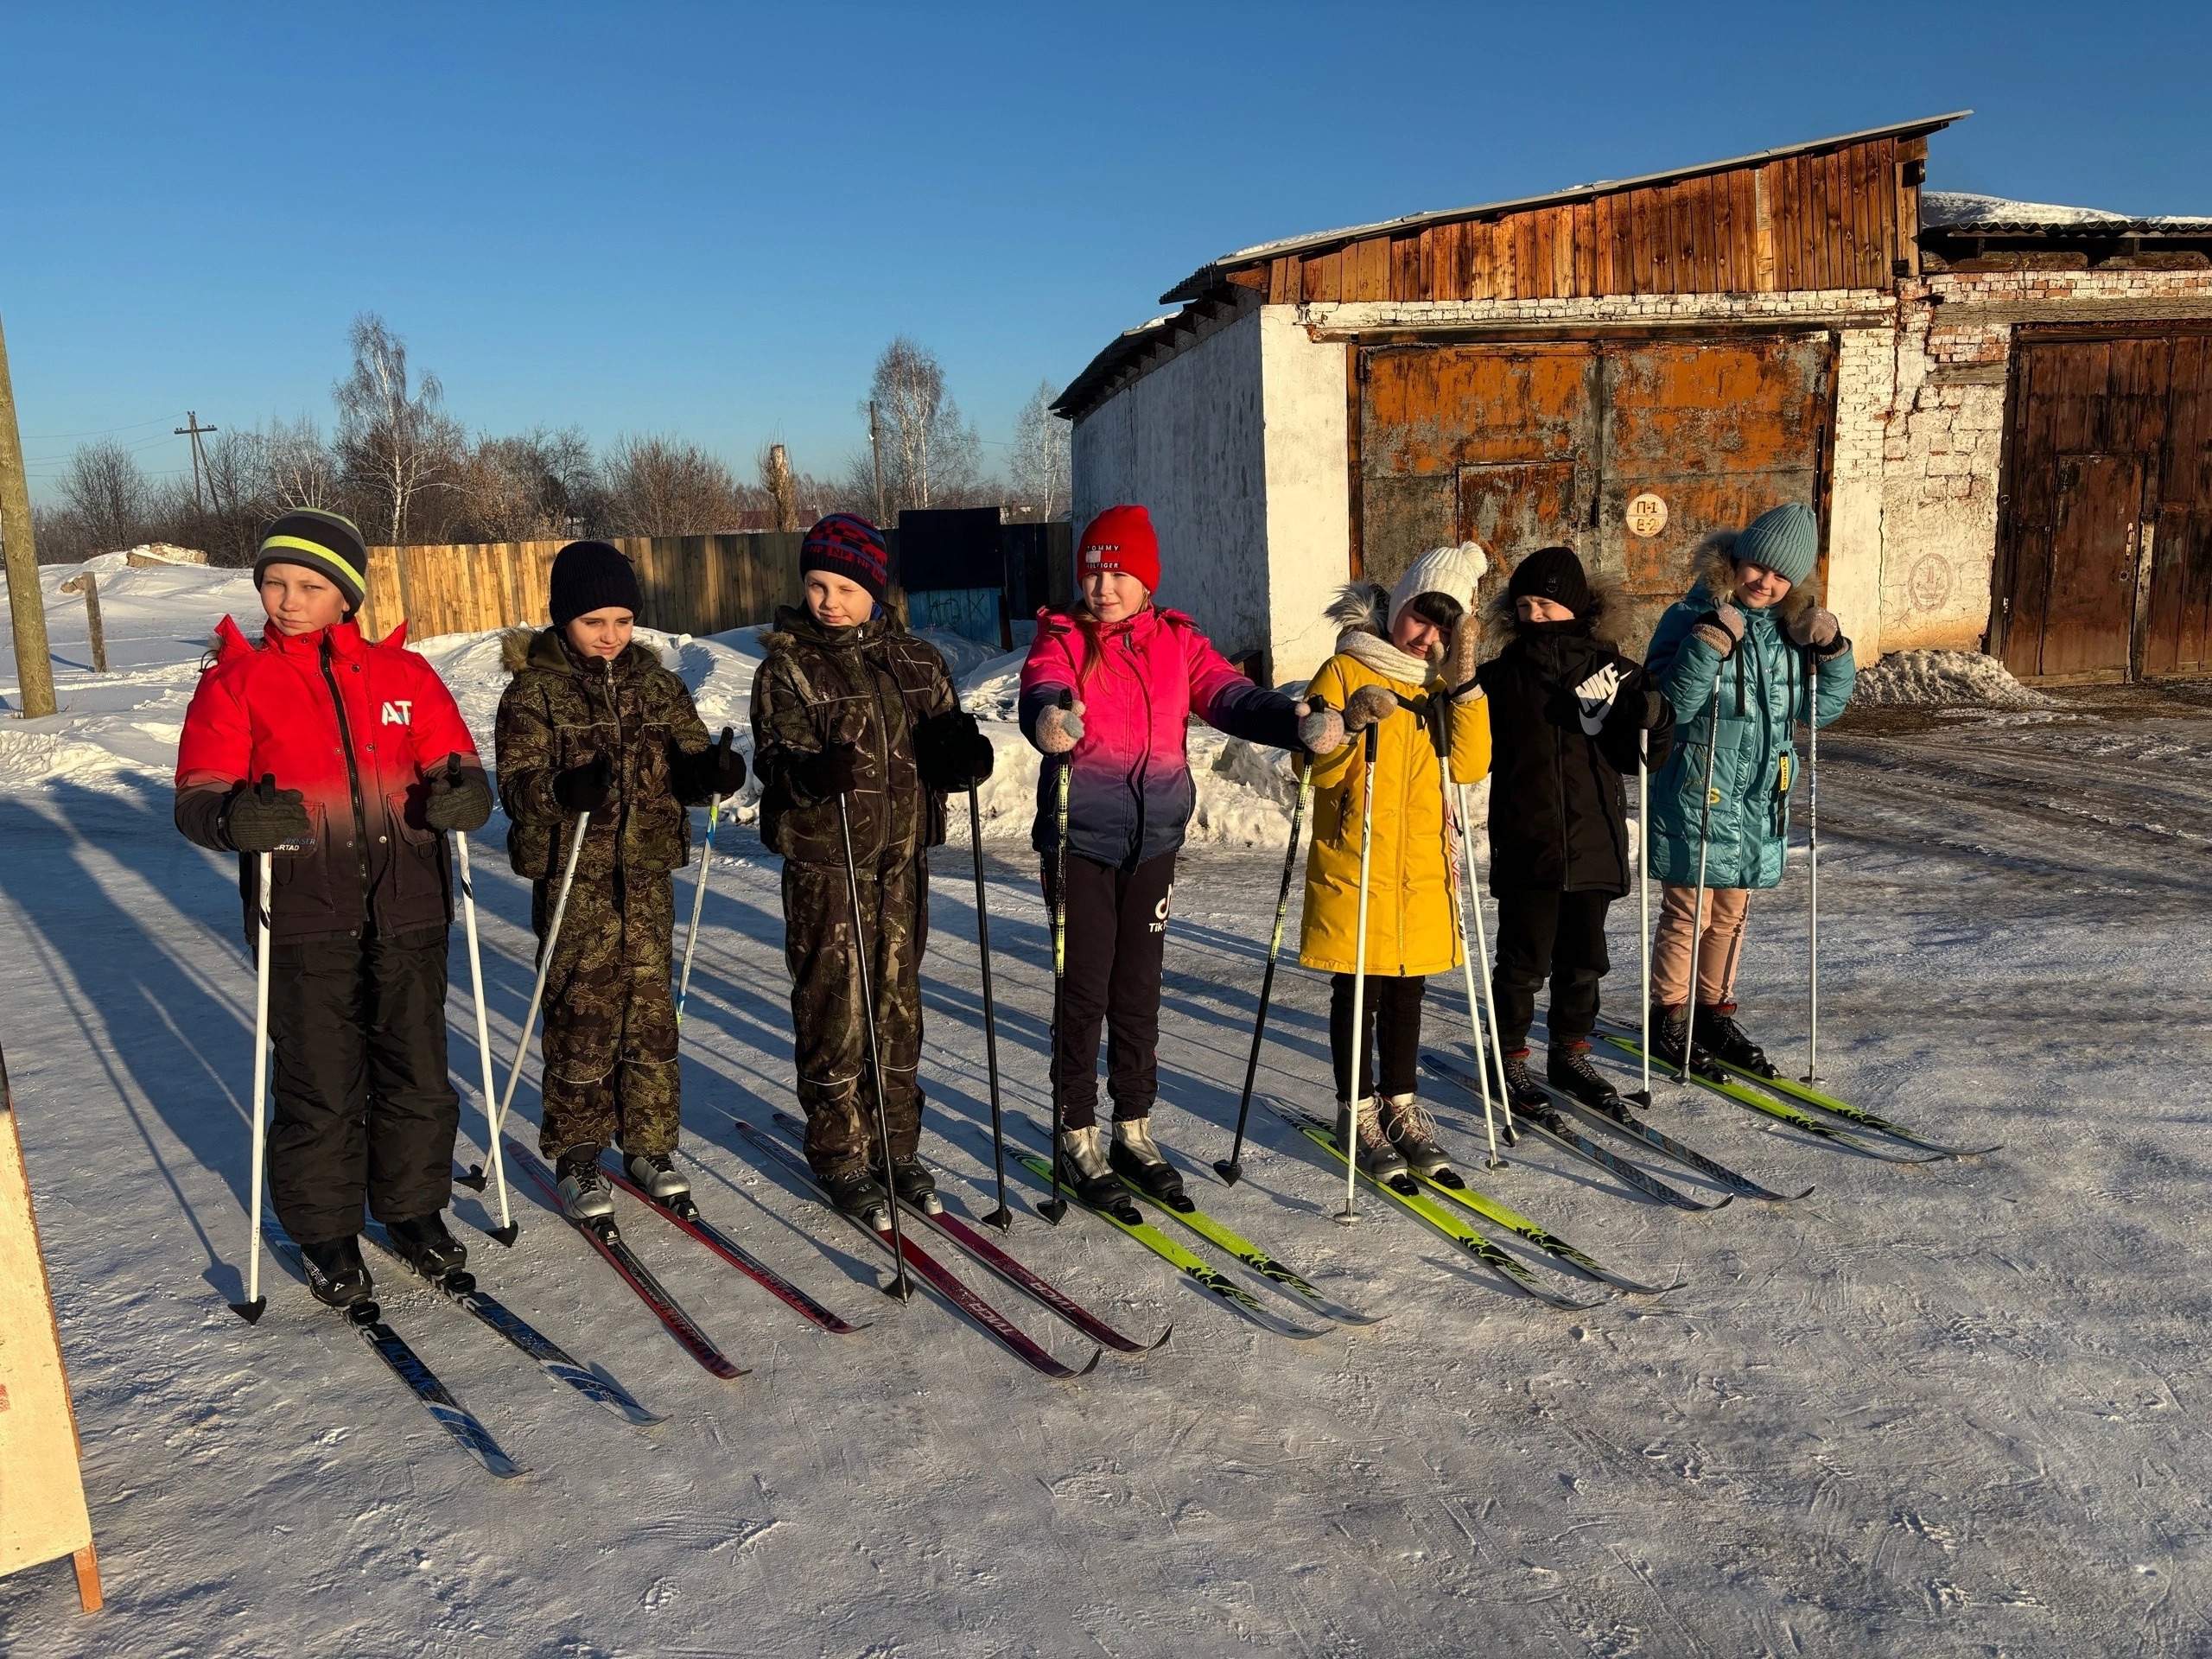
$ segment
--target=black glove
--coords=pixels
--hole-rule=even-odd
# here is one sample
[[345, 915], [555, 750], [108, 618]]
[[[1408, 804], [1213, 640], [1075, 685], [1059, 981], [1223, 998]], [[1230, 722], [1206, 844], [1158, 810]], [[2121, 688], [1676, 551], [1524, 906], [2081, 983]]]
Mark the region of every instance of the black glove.
[[223, 838], [238, 853], [255, 854], [302, 850], [313, 844], [313, 828], [303, 805], [303, 792], [296, 789], [277, 790], [272, 774], [264, 775], [259, 785], [243, 787], [232, 798], [222, 823]]
[[449, 756], [446, 768], [429, 779], [429, 793], [424, 810], [425, 822], [439, 834], [454, 830], [469, 833], [481, 827], [489, 818], [494, 803], [489, 785], [480, 768], [464, 768], [458, 753]]
[[932, 790], [947, 792], [963, 790], [987, 780], [993, 773], [995, 758], [994, 746], [982, 734], [973, 715], [957, 708], [921, 721], [914, 728], [917, 764], [924, 784]]
[[744, 759], [734, 747], [734, 729], [726, 725], [715, 747], [694, 753], [671, 751], [671, 772], [678, 796], [687, 800], [722, 799], [738, 792], [743, 787], [747, 774]]
[[553, 780], [552, 791], [557, 804], [568, 813], [597, 813], [606, 806], [611, 794], [613, 780], [613, 764], [610, 757], [603, 752], [586, 764], [561, 772]]
[[815, 753], [794, 756], [788, 764], [788, 775], [798, 791], [817, 802], [853, 791], [856, 779], [856, 747], [851, 743], [830, 744]]

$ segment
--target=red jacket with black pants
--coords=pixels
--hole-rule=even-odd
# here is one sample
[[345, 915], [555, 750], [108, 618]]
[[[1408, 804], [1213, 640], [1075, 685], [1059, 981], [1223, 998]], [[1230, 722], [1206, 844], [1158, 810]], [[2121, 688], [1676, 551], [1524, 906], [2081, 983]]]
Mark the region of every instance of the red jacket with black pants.
[[[225, 832], [231, 804], [247, 787], [272, 774], [278, 788], [301, 790], [315, 839], [311, 849], [273, 856], [270, 1024], [275, 1052], [274, 1118], [266, 1147], [270, 1194], [278, 1219], [298, 1243], [321, 1243], [359, 1233], [364, 1208], [386, 1224], [428, 1215], [447, 1205], [459, 1101], [448, 1077], [445, 1010], [451, 880], [444, 838], [426, 823], [427, 777], [450, 762], [481, 772], [471, 737], [449, 693], [425, 658], [400, 646], [400, 633], [372, 645], [351, 620], [298, 637], [269, 626], [257, 645], [225, 617], [217, 632], [215, 658], [196, 688], [179, 745], [175, 821], [185, 836], [215, 851], [236, 851]], [[251, 948], [258, 859], [240, 854], [240, 882]]]

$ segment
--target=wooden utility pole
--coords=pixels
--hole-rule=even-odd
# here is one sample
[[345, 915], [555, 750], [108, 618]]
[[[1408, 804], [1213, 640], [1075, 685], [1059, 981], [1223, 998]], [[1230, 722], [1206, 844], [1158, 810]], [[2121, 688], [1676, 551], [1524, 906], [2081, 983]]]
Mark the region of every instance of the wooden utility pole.
[[189, 436], [196, 505], [202, 513], [206, 512], [206, 502], [202, 493], [202, 476], [207, 476], [209, 491], [212, 494], [212, 474], [207, 467], [200, 436], [213, 434], [219, 429], [211, 426], [203, 428], [197, 423], [196, 412], [188, 410], [188, 428], [173, 429], [175, 435]]
[[880, 441], [880, 429], [877, 402], [872, 398], [868, 405], [870, 444], [873, 461], [876, 514], [876, 523], [879, 529], [883, 528], [886, 513]]
[[56, 706], [27, 482], [3, 332], [0, 329], [0, 544], [3, 549], [22, 716], [35, 718], [53, 715]]
[[99, 603], [96, 574], [88, 569], [61, 582], [60, 590], [64, 595], [82, 593], [86, 601], [89, 644], [93, 672], [104, 674], [109, 671], [105, 640], [103, 619]]

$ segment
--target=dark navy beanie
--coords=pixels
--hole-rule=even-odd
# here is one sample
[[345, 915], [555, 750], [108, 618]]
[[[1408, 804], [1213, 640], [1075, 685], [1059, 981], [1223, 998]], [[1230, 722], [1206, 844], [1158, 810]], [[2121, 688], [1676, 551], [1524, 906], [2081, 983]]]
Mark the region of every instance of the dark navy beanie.
[[554, 626], [563, 629], [574, 619], [610, 607], [628, 609], [635, 618], [643, 609], [641, 588], [631, 561], [619, 550], [605, 541], [588, 540], [570, 543], [558, 551], [551, 569], [550, 585], [550, 613]]
[[1524, 597], [1539, 597], [1560, 604], [1580, 619], [1589, 612], [1592, 595], [1586, 575], [1574, 550], [1564, 546], [1552, 546], [1531, 553], [1514, 570], [1509, 582], [1509, 595], [1516, 601]]

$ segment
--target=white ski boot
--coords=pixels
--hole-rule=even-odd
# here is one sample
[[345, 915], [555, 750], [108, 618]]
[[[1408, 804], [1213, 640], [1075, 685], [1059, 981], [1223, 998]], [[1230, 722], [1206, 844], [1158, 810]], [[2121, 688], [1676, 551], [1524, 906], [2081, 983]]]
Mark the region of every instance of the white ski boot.
[[671, 1156], [631, 1153], [625, 1159], [625, 1172], [630, 1180], [656, 1201], [671, 1205], [690, 1196], [691, 1190], [689, 1179], [675, 1168]]
[[587, 1144], [571, 1147], [561, 1154], [556, 1165], [556, 1191], [563, 1217], [582, 1226], [612, 1216], [613, 1209], [611, 1193], [600, 1164], [601, 1147]]
[[1113, 1141], [1107, 1159], [1112, 1169], [1140, 1187], [1147, 1194], [1179, 1210], [1191, 1206], [1179, 1174], [1166, 1160], [1153, 1138], [1148, 1116], [1128, 1119], [1116, 1118], [1113, 1126]]

